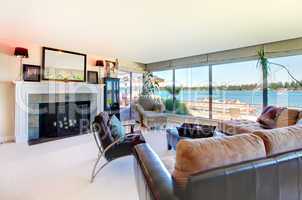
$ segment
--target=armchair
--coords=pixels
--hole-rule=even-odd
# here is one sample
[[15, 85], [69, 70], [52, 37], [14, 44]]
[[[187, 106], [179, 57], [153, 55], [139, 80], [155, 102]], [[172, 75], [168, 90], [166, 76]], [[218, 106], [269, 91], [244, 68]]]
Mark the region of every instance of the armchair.
[[134, 109], [138, 114], [138, 120], [141, 124], [143, 126], [151, 129], [155, 127], [161, 126], [165, 127], [167, 122], [167, 117], [165, 113], [165, 106], [159, 97], [152, 95], [141, 95], [136, 103], [135, 102], [132, 106]]
[[[137, 144], [146, 143], [140, 131], [133, 131], [133, 127], [131, 129], [131, 133], [127, 134], [123, 137], [115, 139], [112, 137], [110, 128], [109, 124], [110, 120], [108, 113], [103, 112], [96, 116], [91, 128], [98, 150], [98, 156], [96, 161], [94, 165], [91, 177], [91, 184], [99, 172], [107, 165], [113, 160], [121, 157], [131, 155], [133, 147]], [[98, 166], [102, 158], [105, 158], [106, 162], [104, 163], [98, 168]], [[132, 126], [131, 124], [126, 124], [126, 126]]]

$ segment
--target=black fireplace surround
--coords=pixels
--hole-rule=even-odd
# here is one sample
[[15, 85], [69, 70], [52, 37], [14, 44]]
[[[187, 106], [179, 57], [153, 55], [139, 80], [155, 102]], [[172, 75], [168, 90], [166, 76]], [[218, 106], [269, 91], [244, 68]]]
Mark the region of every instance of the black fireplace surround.
[[32, 142], [34, 143], [38, 143], [51, 140], [88, 133], [90, 121], [90, 101], [78, 101], [74, 102], [66, 102], [44, 103], [39, 103], [39, 138]]

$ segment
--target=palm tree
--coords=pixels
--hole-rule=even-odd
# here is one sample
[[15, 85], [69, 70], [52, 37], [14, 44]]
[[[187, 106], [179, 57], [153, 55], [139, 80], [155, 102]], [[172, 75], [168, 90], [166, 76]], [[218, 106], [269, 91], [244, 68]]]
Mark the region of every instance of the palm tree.
[[266, 107], [268, 104], [268, 97], [267, 99], [268, 93], [268, 77], [270, 70], [270, 66], [268, 60], [265, 56], [265, 54], [264, 49], [260, 49], [258, 52], [259, 59], [257, 65], [258, 67], [260, 63], [263, 77], [263, 107]]
[[145, 72], [143, 75], [143, 89], [142, 94], [145, 95], [154, 95], [159, 89], [159, 84], [157, 80], [156, 80], [151, 72]]
[[[169, 94], [173, 95], [173, 87], [169, 86], [167, 86], [164, 88]], [[179, 95], [182, 90], [182, 87], [175, 87], [175, 95]]]

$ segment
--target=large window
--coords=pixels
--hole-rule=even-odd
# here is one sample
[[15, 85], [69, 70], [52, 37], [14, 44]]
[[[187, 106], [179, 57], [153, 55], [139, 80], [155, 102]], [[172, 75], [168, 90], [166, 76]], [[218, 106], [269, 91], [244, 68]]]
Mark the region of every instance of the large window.
[[212, 67], [213, 72], [213, 101], [212, 105], [213, 109], [213, 119], [255, 119], [262, 110], [262, 88], [261, 73], [260, 69], [256, 67], [258, 61], [250, 61], [248, 62], [232, 63], [230, 64], [216, 65]]
[[[280, 66], [275, 65], [271, 64], [270, 67], [270, 72], [268, 80], [269, 81], [268, 102], [269, 105], [273, 105], [289, 107], [296, 108], [302, 108], [302, 86], [298, 83], [293, 80], [285, 69]], [[269, 59], [270, 62], [276, 63], [285, 66], [294, 77], [296, 79], [301, 82], [302, 80], [302, 56], [301, 55], [297, 56], [292, 56], [279, 58]]]
[[273, 105], [302, 109], [302, 55], [292, 56], [276, 58], [268, 58], [269, 62], [279, 64], [279, 65], [270, 64], [268, 83], [268, 95], [264, 97], [262, 75], [260, 66], [257, 66], [258, 60], [242, 62], [214, 65], [202, 67], [177, 69], [166, 71], [154, 72], [154, 75], [159, 79], [161, 88], [159, 94], [165, 102], [168, 111], [178, 114], [202, 117], [208, 117], [221, 120], [230, 119], [244, 119], [255, 120], [261, 112], [263, 108], [263, 99], [268, 100], [268, 105]]
[[120, 108], [123, 109], [128, 107], [130, 103], [130, 74], [129, 72], [125, 72], [119, 71], [118, 76], [118, 77], [120, 80]]
[[127, 72], [119, 71], [118, 76], [119, 79], [120, 77], [120, 113], [121, 119], [122, 121], [127, 120], [128, 120], [134, 117], [133, 110], [131, 110], [131, 102], [137, 100], [141, 92], [143, 83], [142, 77], [143, 77], [141, 73]]
[[134, 102], [138, 100], [140, 94], [141, 94], [143, 86], [143, 74], [141, 73], [134, 73], [133, 71], [132, 76], [132, 101], [134, 101]]
[[188, 115], [209, 118], [209, 69], [208, 65], [203, 67], [199, 67], [180, 69], [175, 69], [175, 95], [176, 99], [175, 104], [175, 113], [178, 114]]
[[172, 70], [169, 70], [165, 71], [161, 71], [152, 73], [159, 83], [159, 85], [160, 89], [158, 94], [157, 95], [161, 96], [162, 99], [165, 104], [167, 113], [168, 112], [173, 112], [174, 108], [173, 107], [173, 72]]

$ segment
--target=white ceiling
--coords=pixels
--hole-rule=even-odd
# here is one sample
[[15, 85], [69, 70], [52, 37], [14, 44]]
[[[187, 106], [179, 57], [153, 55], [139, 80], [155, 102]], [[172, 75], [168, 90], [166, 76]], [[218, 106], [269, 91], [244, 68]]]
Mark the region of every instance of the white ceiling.
[[300, 37], [302, 36], [302, 11], [302, 0], [105, 0], [0, 0], [0, 39], [10, 41], [24, 41], [45, 46], [74, 50], [107, 56], [123, 58], [144, 63], [148, 63], [158, 61], [235, 48], [269, 42]]

